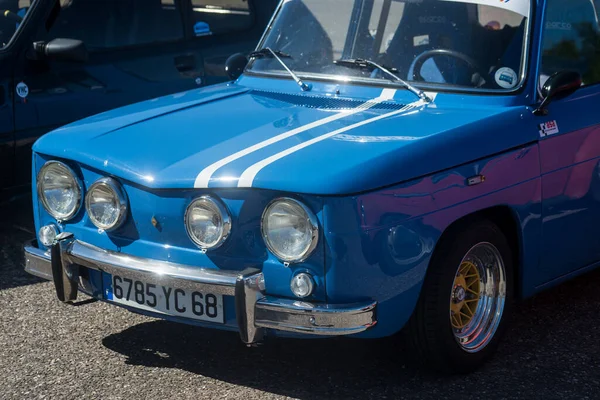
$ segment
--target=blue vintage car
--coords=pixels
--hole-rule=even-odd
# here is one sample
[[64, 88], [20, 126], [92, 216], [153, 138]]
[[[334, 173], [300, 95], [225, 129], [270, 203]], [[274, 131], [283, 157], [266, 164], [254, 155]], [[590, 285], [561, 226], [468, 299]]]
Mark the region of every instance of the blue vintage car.
[[223, 68], [227, 58], [234, 52], [250, 52], [260, 38], [277, 4], [274, 0], [0, 0], [0, 202], [27, 189], [31, 178], [31, 145], [42, 135], [61, 126], [110, 109], [169, 94], [207, 86], [229, 80]]
[[26, 269], [32, 274], [53, 280], [59, 300], [73, 303], [79, 291], [135, 312], [205, 327], [238, 331], [244, 343], [254, 344], [269, 336], [315, 337], [349, 335], [360, 338], [380, 338], [401, 332], [419, 361], [443, 370], [468, 371], [482, 364], [496, 349], [515, 302], [598, 266], [600, 243], [595, 233], [600, 222], [600, 116], [593, 111], [600, 103], [600, 32], [596, 1], [586, 0], [402, 0], [283, 0], [256, 51], [248, 58], [232, 56], [227, 65], [234, 82], [163, 97], [84, 119], [45, 136], [34, 145], [34, 210], [38, 239], [25, 247]]

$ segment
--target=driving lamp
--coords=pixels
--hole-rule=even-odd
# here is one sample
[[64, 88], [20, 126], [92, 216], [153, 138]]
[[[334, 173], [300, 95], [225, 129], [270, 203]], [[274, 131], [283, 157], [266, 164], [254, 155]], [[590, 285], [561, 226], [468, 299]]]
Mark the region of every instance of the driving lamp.
[[282, 198], [274, 201], [266, 208], [262, 218], [262, 235], [269, 250], [279, 259], [284, 262], [293, 263], [298, 263], [307, 259], [317, 246], [318, 240], [318, 227], [317, 220], [313, 213], [303, 204], [291, 198]]
[[37, 190], [39, 199], [45, 209], [51, 216], [60, 221], [64, 221], [72, 219], [78, 212], [81, 204], [82, 192], [81, 185], [72, 169], [63, 163], [56, 161], [48, 161], [40, 170], [37, 177]]
[[124, 222], [126, 218], [127, 208], [127, 197], [121, 185], [115, 180], [111, 178], [102, 178], [94, 183], [90, 188], [85, 199], [87, 213], [91, 222], [98, 228], [105, 231], [110, 231], [118, 229]]
[[42, 245], [46, 247], [50, 247], [53, 245], [56, 238], [58, 234], [58, 229], [53, 225], [48, 225], [41, 227], [38, 233], [39, 240]]
[[231, 231], [231, 218], [229, 212], [221, 202], [209, 196], [203, 196], [194, 200], [188, 207], [185, 217], [185, 223], [188, 234], [190, 238], [197, 246], [203, 250], [209, 250], [219, 248], [227, 239]]
[[314, 289], [314, 280], [310, 274], [306, 273], [299, 273], [293, 277], [291, 281], [290, 286], [292, 292], [296, 297], [303, 298], [307, 297], [311, 295]]

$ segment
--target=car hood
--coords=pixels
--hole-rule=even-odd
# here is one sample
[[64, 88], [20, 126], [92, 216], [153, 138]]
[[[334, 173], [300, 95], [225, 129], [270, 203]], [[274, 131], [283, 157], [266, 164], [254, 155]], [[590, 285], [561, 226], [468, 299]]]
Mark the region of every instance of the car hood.
[[74, 161], [103, 172], [152, 189], [229, 188], [246, 187], [326, 195], [357, 193], [394, 184], [475, 160], [525, 144], [535, 137], [518, 129], [530, 113], [525, 113], [523, 107], [457, 107], [448, 102], [426, 104], [421, 101], [405, 104], [390, 100], [393, 95], [384, 90], [381, 96], [370, 101], [304, 94], [290, 94], [249, 89], [231, 83], [152, 100], [104, 113], [67, 126], [42, 137], [33, 148], [38, 153]]

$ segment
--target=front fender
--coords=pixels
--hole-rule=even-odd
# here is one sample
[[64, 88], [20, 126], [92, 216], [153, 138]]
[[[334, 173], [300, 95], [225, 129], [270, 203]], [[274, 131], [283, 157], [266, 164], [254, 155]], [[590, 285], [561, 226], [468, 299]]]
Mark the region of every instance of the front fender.
[[[387, 336], [398, 332], [410, 318], [416, 305], [432, 255], [438, 242], [449, 226], [467, 216], [495, 207], [508, 207], [517, 220], [520, 249], [515, 249], [520, 255], [521, 293], [530, 293], [534, 286], [533, 274], [538, 261], [541, 203], [540, 169], [538, 148], [535, 144], [400, 185], [355, 196], [326, 199], [324, 213], [326, 228], [326, 284], [328, 301], [335, 303], [362, 300], [376, 300], [378, 304], [378, 326], [361, 336], [378, 337]], [[468, 180], [475, 176], [485, 176], [485, 182], [470, 186]]]

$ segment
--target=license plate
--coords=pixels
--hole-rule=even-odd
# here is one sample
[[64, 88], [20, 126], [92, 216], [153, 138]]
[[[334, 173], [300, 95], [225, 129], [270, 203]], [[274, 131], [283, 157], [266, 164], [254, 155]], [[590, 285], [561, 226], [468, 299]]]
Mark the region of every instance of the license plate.
[[110, 282], [110, 287], [105, 290], [106, 300], [131, 307], [168, 315], [224, 324], [223, 296], [209, 293], [204, 293], [162, 286], [113, 275], [106, 280]]

